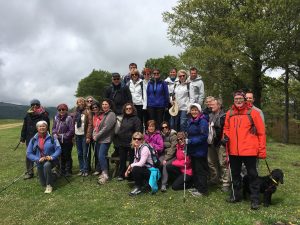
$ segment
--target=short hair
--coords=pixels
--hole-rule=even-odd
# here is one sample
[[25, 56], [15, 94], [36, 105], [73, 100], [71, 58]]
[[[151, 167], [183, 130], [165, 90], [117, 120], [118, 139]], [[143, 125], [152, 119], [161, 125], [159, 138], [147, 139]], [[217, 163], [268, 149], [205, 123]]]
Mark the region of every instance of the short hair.
[[177, 74], [177, 68], [173, 67], [175, 68], [172, 68], [168, 71], [171, 72], [173, 70], [175, 70]]
[[221, 98], [216, 98], [212, 101], [214, 101], [220, 106], [222, 106], [223, 102]]
[[215, 97], [211, 96], [208, 96], [204, 99], [207, 101], [211, 101], [215, 100]]
[[131, 73], [138, 74], [139, 77], [140, 75], [139, 70], [138, 69], [135, 69], [131, 70]]
[[156, 71], [160, 73], [160, 70], [156, 68], [155, 67], [152, 71], [152, 74], [155, 70]]
[[36, 127], [38, 127], [42, 125], [46, 125], [46, 127], [48, 127], [48, 123], [46, 121], [42, 120], [40, 122], [39, 120], [36, 124]]
[[129, 66], [129, 68], [133, 66], [135, 66], [137, 69], [137, 64], [135, 63], [130, 63]]
[[192, 67], [191, 66], [190, 71], [194, 71], [198, 72], [198, 69], [196, 67]]
[[140, 132], [135, 132], [134, 134], [133, 132], [131, 143], [131, 147], [134, 148], [134, 142], [133, 138], [141, 138], [142, 139], [141, 142], [144, 143], [144, 135]]
[[151, 73], [151, 69], [149, 68], [144, 68], [142, 72], [144, 74], [147, 72]]
[[104, 99], [103, 99], [101, 103], [101, 107], [102, 107], [102, 103], [105, 102], [107, 102], [109, 105], [111, 110], [114, 111], [115, 111], [114, 103], [110, 100], [111, 99], [106, 98]]
[[155, 120], [148, 120], [147, 123], [147, 129], [150, 125], [154, 125], [154, 127], [156, 127], [156, 123]]

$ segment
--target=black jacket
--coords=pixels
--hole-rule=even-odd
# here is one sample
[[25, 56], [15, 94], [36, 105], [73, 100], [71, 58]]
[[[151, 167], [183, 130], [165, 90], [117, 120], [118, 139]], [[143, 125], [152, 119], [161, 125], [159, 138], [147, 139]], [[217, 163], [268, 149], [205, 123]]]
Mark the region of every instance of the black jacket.
[[36, 126], [37, 122], [41, 121], [43, 120], [47, 122], [48, 126], [48, 132], [50, 127], [50, 122], [48, 114], [48, 112], [46, 111], [40, 114], [28, 113], [26, 115], [24, 119], [23, 126], [21, 131], [21, 135], [20, 140], [22, 142], [26, 141], [26, 145], [28, 145], [30, 141], [30, 140], [37, 132]]
[[106, 89], [105, 96], [105, 97], [109, 99], [114, 103], [115, 107], [115, 112], [117, 115], [121, 115], [123, 106], [126, 103], [132, 103], [132, 98], [131, 93], [128, 87], [129, 86], [122, 86], [121, 84], [117, 86], [116, 86], [112, 84]]
[[141, 126], [141, 122], [137, 115], [124, 115], [123, 118], [119, 132], [117, 136], [118, 140], [119, 146], [126, 147], [130, 147], [130, 145], [133, 133], [138, 131], [141, 132], [140, 130]]

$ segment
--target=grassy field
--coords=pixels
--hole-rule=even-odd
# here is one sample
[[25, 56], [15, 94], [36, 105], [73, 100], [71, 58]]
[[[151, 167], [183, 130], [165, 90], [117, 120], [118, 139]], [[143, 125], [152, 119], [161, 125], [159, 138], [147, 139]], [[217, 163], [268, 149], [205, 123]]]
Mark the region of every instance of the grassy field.
[[[145, 194], [132, 198], [127, 195], [131, 188], [126, 181], [120, 182], [113, 180], [103, 186], [97, 185], [95, 177], [82, 179], [73, 175], [70, 186], [63, 178], [59, 179], [55, 186], [55, 191], [49, 195], [44, 194], [37, 178], [25, 181], [21, 179], [6, 190], [0, 194], [0, 224], [120, 224], [273, 224], [279, 221], [289, 224], [300, 224], [300, 179], [300, 147], [295, 145], [285, 145], [278, 143], [268, 143], [268, 163], [271, 168], [281, 168], [285, 174], [285, 183], [279, 187], [272, 200], [273, 204], [268, 208], [261, 207], [258, 211], [250, 211], [250, 204], [247, 200], [237, 204], [229, 204], [225, 202], [227, 195], [223, 193], [217, 188], [210, 188], [210, 193], [208, 197], [196, 198], [187, 193], [186, 202], [183, 202], [183, 191], [173, 191], [169, 189], [167, 193]], [[25, 149], [24, 145], [13, 152], [12, 148], [17, 144], [19, 139], [20, 127], [0, 130], [0, 189], [7, 185], [24, 172]], [[73, 149], [74, 173], [78, 172], [78, 166], [76, 154], [76, 149]], [[267, 175], [267, 169], [262, 160], [260, 166], [260, 175]]]

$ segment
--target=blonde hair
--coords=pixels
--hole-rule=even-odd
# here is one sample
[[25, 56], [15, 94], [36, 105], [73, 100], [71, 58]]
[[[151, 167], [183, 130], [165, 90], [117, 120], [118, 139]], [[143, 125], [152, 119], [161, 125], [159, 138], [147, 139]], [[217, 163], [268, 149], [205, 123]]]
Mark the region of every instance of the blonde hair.
[[182, 73], [185, 74], [185, 78], [187, 78], [188, 74], [186, 70], [180, 70], [177, 72], [177, 78], [179, 75], [180, 74]]
[[84, 106], [86, 102], [84, 98], [82, 97], [78, 97], [76, 101], [76, 105], [78, 106], [78, 102], [82, 101], [83, 103], [84, 101]]
[[137, 138], [141, 138], [141, 142], [144, 143], [144, 135], [140, 132], [135, 132], [134, 134], [133, 132], [131, 143], [131, 147], [134, 148], [134, 140], [132, 139]]

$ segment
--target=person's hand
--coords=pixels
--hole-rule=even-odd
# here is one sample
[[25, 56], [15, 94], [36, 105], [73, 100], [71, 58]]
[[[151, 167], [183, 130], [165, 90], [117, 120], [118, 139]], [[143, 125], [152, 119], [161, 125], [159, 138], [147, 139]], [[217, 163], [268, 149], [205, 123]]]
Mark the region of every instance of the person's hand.
[[87, 138], [86, 141], [87, 145], [88, 144], [91, 142], [90, 138]]
[[40, 163], [44, 162], [46, 159], [46, 157], [41, 157], [39, 160]]
[[21, 145], [25, 144], [25, 141], [20, 141], [20, 144], [23, 144]]
[[50, 156], [47, 156], [45, 157], [47, 161], [52, 161], [54, 159]]
[[131, 165], [129, 165], [125, 173], [125, 177], [128, 177], [131, 172], [132, 168]]

